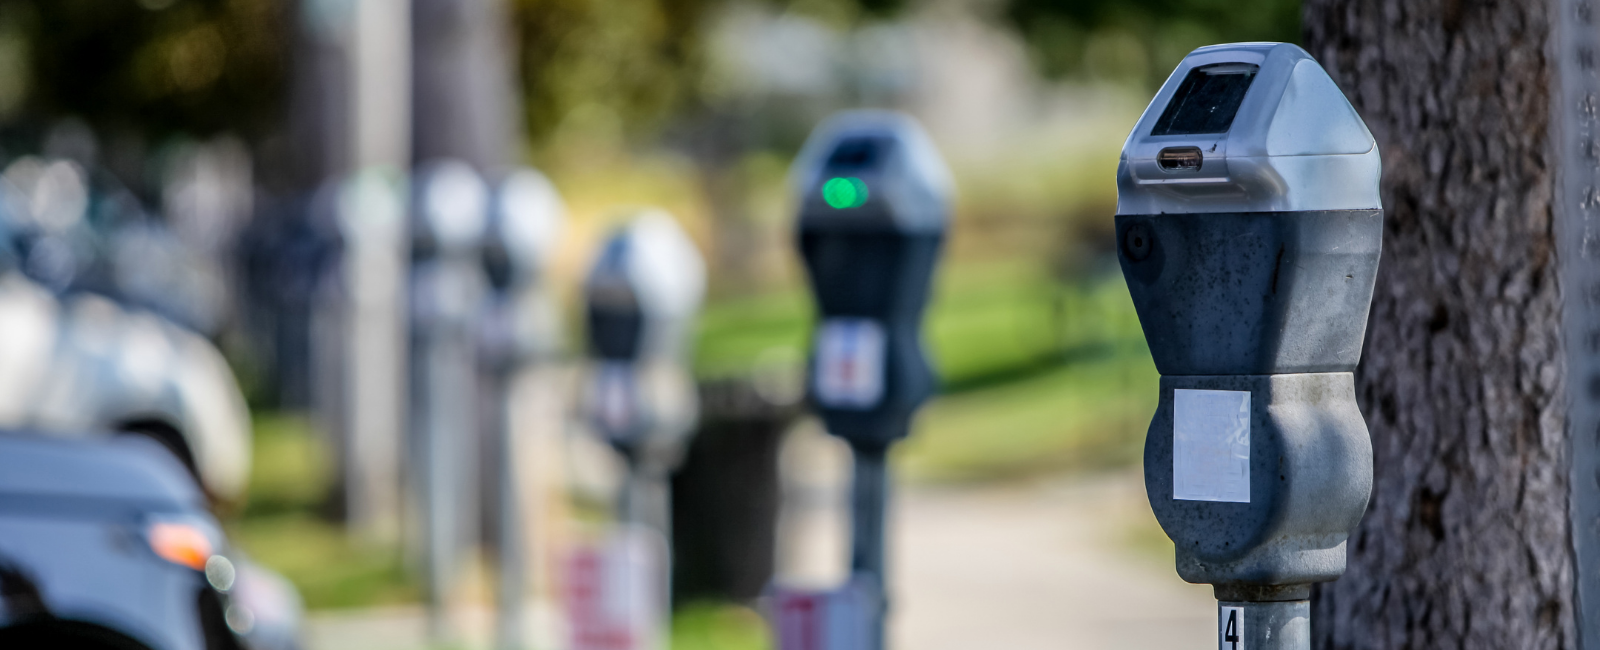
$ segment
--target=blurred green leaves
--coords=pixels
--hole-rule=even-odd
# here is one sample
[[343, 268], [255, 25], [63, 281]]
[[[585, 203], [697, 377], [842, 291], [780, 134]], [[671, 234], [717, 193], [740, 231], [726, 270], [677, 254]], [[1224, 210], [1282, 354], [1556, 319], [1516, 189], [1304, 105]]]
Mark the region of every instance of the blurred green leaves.
[[1223, 42], [1254, 41], [1298, 42], [1300, 29], [1300, 0], [1008, 0], [1003, 15], [1024, 36], [1037, 67], [1049, 77], [1121, 82], [1150, 88], [1159, 84], [1183, 56], [1198, 46]]
[[285, 29], [288, 5], [278, 0], [7, 0], [0, 4], [0, 77], [10, 77], [0, 83], [0, 118], [78, 116], [100, 129], [159, 137], [177, 133], [207, 135], [224, 131], [257, 135], [273, 127], [278, 117], [286, 75]]
[[715, 0], [511, 0], [519, 47], [518, 60], [523, 88], [525, 123], [534, 141], [546, 141], [563, 129], [580, 131], [589, 138], [597, 131], [612, 131], [619, 135], [624, 125], [631, 129], [656, 126], [693, 98], [694, 81], [701, 62], [700, 27]]

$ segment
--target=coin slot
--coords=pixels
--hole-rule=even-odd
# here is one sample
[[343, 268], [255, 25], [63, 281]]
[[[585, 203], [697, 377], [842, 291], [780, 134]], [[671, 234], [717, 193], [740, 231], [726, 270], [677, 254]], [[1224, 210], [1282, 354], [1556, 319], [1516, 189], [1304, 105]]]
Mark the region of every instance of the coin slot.
[[1157, 160], [1159, 166], [1164, 170], [1171, 171], [1197, 172], [1202, 168], [1203, 156], [1199, 147], [1189, 146], [1187, 147], [1171, 147], [1163, 149], [1158, 153]]

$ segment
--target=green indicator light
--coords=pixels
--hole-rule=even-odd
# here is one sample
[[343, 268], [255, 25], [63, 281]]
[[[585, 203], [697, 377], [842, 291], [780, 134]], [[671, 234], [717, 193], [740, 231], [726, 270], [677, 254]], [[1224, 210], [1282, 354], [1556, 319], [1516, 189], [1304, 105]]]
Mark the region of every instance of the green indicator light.
[[859, 207], [867, 201], [869, 193], [866, 184], [858, 178], [852, 177], [836, 177], [826, 181], [822, 188], [823, 198], [828, 205], [836, 209], [843, 209]]

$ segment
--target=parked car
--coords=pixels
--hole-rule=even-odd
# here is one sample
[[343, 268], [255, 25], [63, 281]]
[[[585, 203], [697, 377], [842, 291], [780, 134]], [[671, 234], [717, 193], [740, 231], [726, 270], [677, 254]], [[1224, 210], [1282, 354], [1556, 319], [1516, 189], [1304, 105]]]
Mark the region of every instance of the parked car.
[[49, 436], [22, 433], [0, 436], [0, 648], [87, 648], [91, 650], [295, 650], [301, 610], [297, 593], [280, 578], [257, 567], [230, 546], [186, 468], [155, 440], [133, 436]]
[[225, 504], [241, 497], [249, 474], [251, 432], [248, 411], [234, 376], [218, 350], [204, 338], [148, 311], [125, 307], [105, 297], [87, 292], [60, 296], [14, 271], [0, 271], [0, 427], [65, 436], [130, 433], [150, 438], [170, 450], [194, 475], [209, 498]]
[[215, 506], [225, 506], [241, 497], [248, 478], [251, 436], [247, 409], [232, 372], [215, 346], [197, 328], [217, 319], [195, 316], [216, 311], [222, 298], [217, 271], [192, 264], [194, 254], [108, 174], [87, 170], [72, 161], [24, 156], [9, 163], [0, 174], [0, 428], [67, 436], [130, 432], [157, 441], [182, 460]]

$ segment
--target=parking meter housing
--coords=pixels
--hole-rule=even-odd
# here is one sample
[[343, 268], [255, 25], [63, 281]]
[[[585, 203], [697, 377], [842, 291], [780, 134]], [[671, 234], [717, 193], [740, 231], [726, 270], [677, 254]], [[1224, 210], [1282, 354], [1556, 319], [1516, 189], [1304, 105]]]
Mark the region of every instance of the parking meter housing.
[[[924, 352], [919, 330], [949, 216], [950, 175], [927, 136], [910, 117], [887, 111], [852, 111], [834, 117], [815, 130], [796, 162], [794, 181], [802, 200], [798, 229], [800, 249], [816, 299], [821, 324], [810, 364], [808, 391], [829, 432], [859, 446], [881, 448], [906, 435], [915, 410], [935, 391], [937, 381]], [[865, 376], [836, 379], [840, 371], [825, 358], [834, 337], [862, 346], [862, 359], [849, 361], [845, 373], [858, 372]]]
[[690, 239], [667, 213], [651, 209], [634, 216], [607, 241], [585, 284], [589, 352], [597, 361], [590, 399], [592, 420], [610, 444], [635, 463], [645, 462], [662, 469], [676, 466], [699, 413], [689, 364], [690, 338], [705, 288], [705, 264]]
[[1167, 81], [1126, 141], [1118, 173], [1119, 201], [1116, 228], [1119, 260], [1161, 379], [1159, 404], [1147, 437], [1144, 460], [1147, 492], [1157, 519], [1176, 545], [1178, 573], [1187, 581], [1214, 584], [1222, 601], [1304, 600], [1310, 583], [1336, 579], [1345, 569], [1345, 543], [1366, 508], [1372, 481], [1372, 446], [1354, 396], [1353, 371], [1359, 359], [1381, 248], [1380, 162], [1375, 140], [1324, 70], [1300, 48], [1290, 44], [1250, 43], [1203, 47], [1190, 54]]
[[565, 208], [559, 193], [549, 179], [537, 171], [529, 168], [518, 168], [506, 175], [495, 187], [487, 230], [484, 256], [485, 272], [495, 290], [505, 291], [537, 281], [548, 266], [560, 239]]

